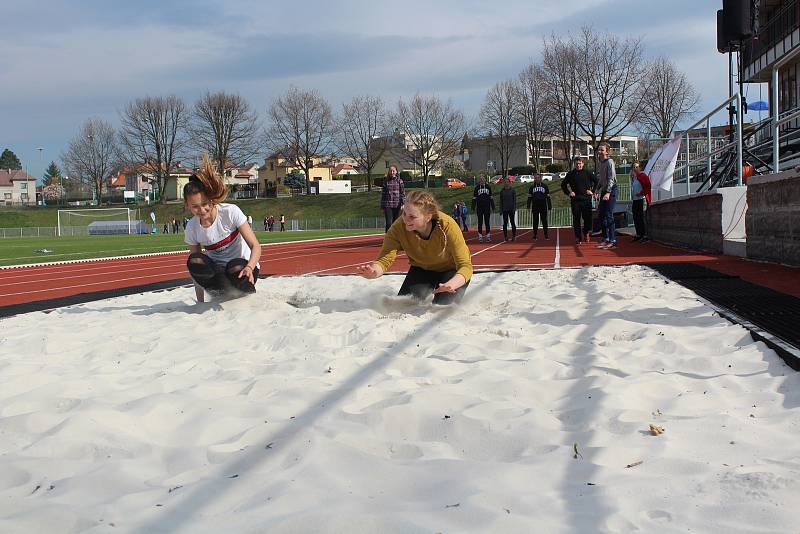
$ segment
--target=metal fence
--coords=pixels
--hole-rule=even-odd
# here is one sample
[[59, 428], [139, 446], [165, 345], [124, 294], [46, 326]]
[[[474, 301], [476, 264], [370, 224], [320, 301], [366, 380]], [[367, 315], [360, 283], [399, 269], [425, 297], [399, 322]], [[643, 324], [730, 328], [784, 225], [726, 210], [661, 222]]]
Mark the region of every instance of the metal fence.
[[[356, 218], [341, 218], [291, 219], [286, 221], [286, 231], [354, 230], [366, 230], [383, 229], [385, 224], [384, 217], [358, 217]], [[22, 228], [0, 228], [0, 238], [41, 237], [58, 237], [58, 231], [56, 227], [24, 227]], [[550, 227], [570, 227], [572, 223], [571, 209], [566, 207], [553, 209], [549, 212], [548, 221]], [[532, 226], [531, 210], [519, 208], [516, 212], [516, 225], [523, 228]], [[88, 226], [62, 226], [61, 232], [63, 236], [88, 236]], [[490, 216], [490, 226], [498, 228], [502, 227], [502, 213], [496, 212]], [[473, 230], [477, 224], [477, 216], [473, 213], [469, 213], [467, 221], [468, 226]], [[152, 232], [154, 228], [158, 234], [162, 231], [161, 226], [146, 225]], [[254, 223], [254, 230], [263, 232], [263, 225]], [[279, 232], [279, 223], [274, 226], [274, 232]], [[620, 198], [624, 206], [626, 198]], [[629, 212], [627, 220], [632, 220]]]

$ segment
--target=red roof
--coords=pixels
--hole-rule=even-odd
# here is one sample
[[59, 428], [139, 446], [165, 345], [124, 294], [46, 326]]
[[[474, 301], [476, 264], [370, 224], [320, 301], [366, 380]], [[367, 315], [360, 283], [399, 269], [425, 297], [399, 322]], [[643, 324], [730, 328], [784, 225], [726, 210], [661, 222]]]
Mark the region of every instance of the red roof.
[[22, 170], [18, 170], [0, 169], [0, 186], [11, 186], [13, 181], [36, 181], [35, 177], [29, 175]]

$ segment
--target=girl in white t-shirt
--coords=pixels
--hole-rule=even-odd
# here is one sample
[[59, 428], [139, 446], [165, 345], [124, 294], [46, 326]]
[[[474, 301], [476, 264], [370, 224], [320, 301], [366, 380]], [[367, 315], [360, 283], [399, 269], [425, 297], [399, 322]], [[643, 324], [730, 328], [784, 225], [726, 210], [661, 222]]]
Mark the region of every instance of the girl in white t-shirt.
[[187, 269], [194, 280], [198, 303], [204, 301], [204, 289], [223, 292], [232, 289], [253, 294], [259, 270], [261, 247], [246, 217], [238, 206], [221, 202], [228, 196], [228, 189], [206, 154], [201, 166], [184, 187], [183, 194], [185, 205], [194, 215], [186, 225], [185, 241], [189, 246], [190, 255], [187, 261]]

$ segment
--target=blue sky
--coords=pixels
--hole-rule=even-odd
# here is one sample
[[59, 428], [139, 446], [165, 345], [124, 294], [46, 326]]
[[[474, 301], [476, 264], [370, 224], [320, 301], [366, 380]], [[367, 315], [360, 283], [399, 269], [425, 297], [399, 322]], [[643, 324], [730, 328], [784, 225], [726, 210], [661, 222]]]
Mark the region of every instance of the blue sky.
[[0, 50], [0, 150], [9, 147], [22, 159], [27, 170], [40, 178], [49, 161], [57, 160], [85, 118], [101, 117], [117, 125], [119, 111], [132, 99], [147, 95], [178, 94], [190, 104], [207, 89], [240, 93], [263, 115], [271, 100], [293, 85], [306, 89], [317, 89], [336, 109], [356, 94], [379, 94], [390, 106], [418, 92], [437, 94], [452, 101], [468, 115], [476, 114], [488, 89], [497, 82], [517, 75], [531, 59], [539, 62], [543, 37], [577, 30], [585, 24], [623, 36], [642, 36], [647, 56], [667, 55], [689, 76], [702, 96], [702, 110], [710, 110], [727, 97], [727, 57], [716, 52], [716, 12], [723, 2], [711, 0], [574, 0], [549, 1], [537, 0], [407, 0], [403, 3], [360, 0], [325, 1], [187, 0], [4, 0], [2, 46]]

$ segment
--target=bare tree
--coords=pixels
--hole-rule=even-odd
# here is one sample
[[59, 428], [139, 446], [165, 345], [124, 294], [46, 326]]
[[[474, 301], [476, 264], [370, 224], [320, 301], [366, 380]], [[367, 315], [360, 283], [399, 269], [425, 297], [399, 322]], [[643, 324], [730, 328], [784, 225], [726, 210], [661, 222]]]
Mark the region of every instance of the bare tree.
[[64, 167], [70, 175], [91, 188], [98, 204], [102, 201], [104, 187], [118, 161], [119, 153], [119, 148], [117, 144], [117, 135], [113, 127], [107, 122], [101, 119], [93, 118], [84, 122], [76, 136], [70, 141], [68, 149], [61, 157]]
[[551, 71], [553, 61], [563, 60], [570, 71], [562, 73], [565, 78], [562, 89], [567, 90], [565, 102], [579, 131], [590, 137], [593, 146], [619, 135], [632, 124], [641, 109], [644, 97], [643, 82], [647, 77], [644, 61], [642, 57], [643, 49], [640, 38], [628, 37], [624, 41], [609, 33], [599, 34], [590, 27], [583, 27], [577, 37], [572, 35], [566, 40], [554, 35], [545, 42], [545, 64]]
[[356, 96], [348, 103], [342, 105], [342, 115], [339, 121], [340, 127], [337, 143], [340, 150], [356, 160], [360, 168], [366, 172], [367, 176], [368, 190], [371, 191], [372, 181], [371, 176], [372, 170], [388, 148], [386, 138], [388, 123], [388, 114], [384, 103], [380, 97], [370, 96]]
[[203, 152], [207, 152], [216, 165], [220, 174], [224, 175], [226, 162], [247, 163], [260, 153], [263, 147], [263, 138], [259, 132], [258, 116], [246, 100], [237, 94], [230, 94], [223, 92], [212, 93], [208, 92], [195, 103], [190, 129], [191, 144]]
[[488, 144], [498, 152], [500, 161], [500, 174], [507, 174], [514, 138], [520, 131], [517, 120], [519, 116], [519, 103], [517, 87], [510, 79], [495, 84], [487, 93], [480, 111], [480, 124]]
[[516, 86], [517, 114], [516, 119], [522, 126], [526, 138], [526, 142], [532, 153], [535, 166], [539, 170], [541, 153], [541, 145], [545, 136], [555, 133], [557, 120], [555, 110], [548, 97], [546, 72], [542, 66], [531, 63], [520, 73]]
[[274, 101], [268, 109], [268, 116], [271, 124], [267, 132], [267, 143], [272, 149], [285, 151], [284, 156], [301, 169], [305, 173], [307, 193], [310, 193], [310, 174], [315, 164], [315, 158], [320, 156], [327, 150], [332, 140], [333, 117], [331, 107], [328, 103], [316, 90], [304, 91], [292, 86], [285, 94]]
[[668, 138], [680, 122], [694, 115], [697, 111], [699, 103], [699, 96], [695, 89], [684, 73], [680, 71], [672, 61], [665, 57], [660, 57], [653, 62], [649, 72], [641, 109], [636, 121], [644, 133], [651, 134], [661, 138]]
[[424, 97], [418, 94], [407, 103], [401, 99], [398, 103], [397, 111], [393, 118], [398, 133], [404, 136], [406, 144], [411, 147], [408, 158], [422, 170], [425, 184], [428, 188], [428, 178], [441, 161], [454, 156], [458, 152], [465, 130], [465, 122], [463, 113], [453, 107], [451, 101], [443, 102], [436, 96]]
[[173, 95], [162, 97], [143, 97], [129, 103], [121, 114], [121, 128], [120, 137], [125, 163], [134, 169], [144, 166], [153, 177], [162, 203], [166, 200], [164, 193], [168, 178], [178, 165], [187, 143], [187, 130], [189, 123], [189, 116], [186, 104], [178, 97]]
[[574, 146], [577, 136], [577, 124], [570, 105], [570, 97], [576, 90], [574, 86], [575, 80], [574, 71], [576, 62], [573, 51], [560, 42], [553, 40], [549, 46], [546, 42], [543, 54], [543, 66], [546, 77], [546, 103], [555, 113], [557, 131], [565, 154], [565, 162], [568, 169], [570, 165], [570, 161], [574, 155]]

